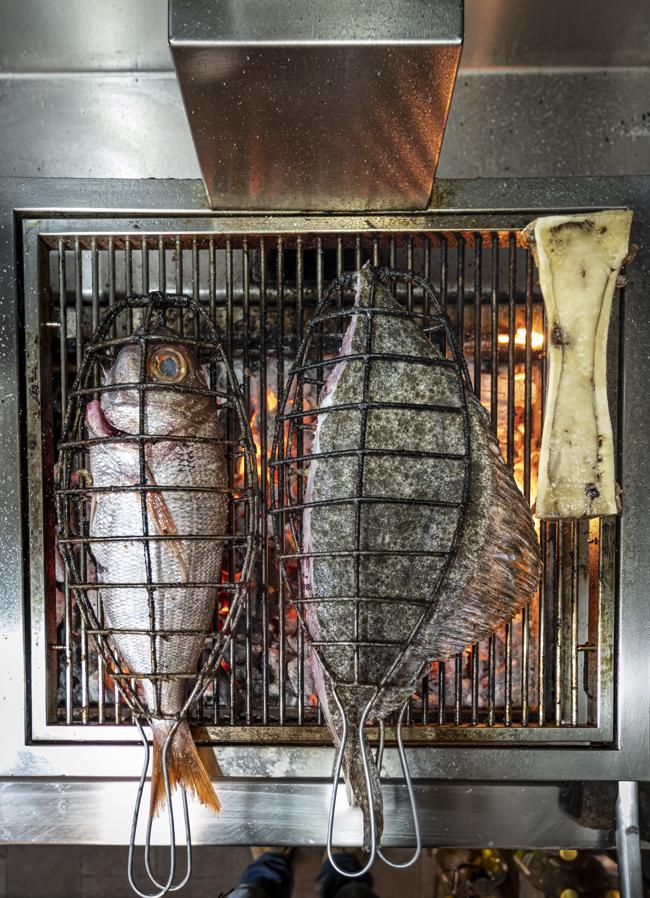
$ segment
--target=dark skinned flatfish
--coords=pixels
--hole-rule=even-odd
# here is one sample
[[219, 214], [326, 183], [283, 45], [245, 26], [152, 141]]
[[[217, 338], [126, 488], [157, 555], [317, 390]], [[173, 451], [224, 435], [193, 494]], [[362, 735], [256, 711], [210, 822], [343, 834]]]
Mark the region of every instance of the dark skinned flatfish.
[[[358, 726], [365, 707], [372, 701], [370, 719], [384, 719], [408, 700], [431, 661], [448, 658], [508, 620], [533, 597], [540, 575], [540, 555], [530, 511], [501, 456], [486, 412], [466, 386], [458, 362], [442, 360], [439, 352], [367, 266], [358, 273], [355, 308], [339, 353], [340, 362], [331, 368], [320, 398], [320, 407], [333, 410], [319, 415], [305, 495], [303, 522], [303, 588], [306, 599], [305, 620], [311, 642], [310, 653], [318, 695], [336, 744], [342, 741], [342, 722], [332, 691], [335, 687], [349, 726], [343, 762], [346, 780], [364, 814], [364, 842], [369, 845], [368, 806]], [[382, 830], [382, 807], [378, 772], [370, 753], [366, 752], [378, 838]], [[359, 353], [383, 354], [366, 363]]]

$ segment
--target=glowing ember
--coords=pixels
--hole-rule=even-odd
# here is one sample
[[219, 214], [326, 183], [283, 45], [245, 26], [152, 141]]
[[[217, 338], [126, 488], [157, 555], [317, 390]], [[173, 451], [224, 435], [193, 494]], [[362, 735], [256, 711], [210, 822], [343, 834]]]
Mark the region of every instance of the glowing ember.
[[259, 427], [257, 423], [258, 415], [258, 411], [254, 410], [251, 416], [250, 423], [252, 433], [255, 445], [256, 465], [258, 478], [260, 477], [262, 472], [262, 454]]
[[[541, 350], [544, 345], [544, 337], [543, 333], [533, 330], [531, 333], [531, 348], [534, 350]], [[514, 341], [516, 346], [523, 348], [526, 346], [526, 328], [523, 327], [516, 329]], [[508, 333], [502, 333], [498, 335], [498, 343], [503, 346], [507, 345], [510, 339]]]
[[267, 389], [267, 408], [268, 412], [273, 413], [277, 408], [278, 404], [278, 400], [276, 395], [272, 389]]
[[[252, 410], [250, 420], [250, 425], [255, 446], [257, 476], [262, 477], [262, 452], [260, 435], [259, 412], [259, 399], [254, 393], [251, 397], [251, 404]], [[278, 406], [278, 397], [270, 387], [266, 393], [267, 427], [272, 432], [273, 418]], [[236, 486], [243, 486], [245, 478], [245, 461], [243, 455], [237, 461]], [[267, 435], [266, 456], [270, 458], [272, 450], [272, 441], [271, 434]], [[270, 485], [270, 473], [267, 467], [267, 485]]]

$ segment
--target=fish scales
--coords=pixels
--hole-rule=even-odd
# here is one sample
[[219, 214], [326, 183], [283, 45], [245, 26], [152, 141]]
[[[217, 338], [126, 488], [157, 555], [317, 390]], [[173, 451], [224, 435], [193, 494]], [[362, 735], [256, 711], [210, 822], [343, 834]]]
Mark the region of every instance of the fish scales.
[[[362, 752], [355, 733], [363, 709], [373, 696], [371, 717], [384, 720], [409, 698], [431, 661], [449, 657], [510, 619], [534, 594], [540, 575], [539, 551], [530, 511], [502, 458], [484, 409], [466, 388], [457, 364], [447, 362], [367, 266], [358, 275], [355, 308], [339, 352], [341, 361], [332, 366], [322, 392], [305, 495], [302, 578], [305, 599], [305, 622], [314, 646], [310, 650], [317, 690], [335, 742], [340, 743], [343, 725], [331, 691], [334, 683], [350, 726], [344, 760], [345, 776], [364, 813], [366, 845], [369, 838]], [[381, 800], [378, 775], [368, 752], [373, 802], [381, 835]], [[345, 359], [362, 353], [389, 354], [391, 359]], [[423, 457], [398, 455], [420, 450]], [[326, 453], [343, 451], [350, 454], [328, 457]], [[355, 402], [361, 408], [337, 410]]]
[[[195, 668], [205, 643], [205, 636], [200, 634], [183, 635], [183, 631], [211, 631], [214, 617], [215, 585], [202, 588], [164, 588], [153, 592], [153, 620], [150, 611], [148, 590], [142, 588], [114, 589], [104, 586], [100, 591], [108, 626], [130, 630], [174, 631], [174, 637], [127, 634], [116, 634], [113, 641], [130, 671], [144, 675], [153, 673], [152, 642], [155, 653], [156, 671], [162, 674], [187, 673]], [[226, 483], [223, 452], [219, 446], [161, 442], [146, 446], [145, 457], [155, 483], [170, 487], [161, 491], [178, 534], [193, 536], [225, 532], [226, 510], [225, 497], [193, 492], [174, 492], [175, 487], [224, 487]], [[147, 561], [143, 544], [135, 541], [119, 541], [119, 536], [143, 536], [142, 507], [139, 492], [121, 492], [98, 495], [90, 530], [90, 536], [110, 540], [103, 544], [95, 544], [93, 551], [99, 580], [147, 583]], [[168, 542], [152, 540], [149, 544], [151, 583], [182, 583], [191, 571], [191, 581], [217, 584], [221, 566], [222, 544], [179, 539], [176, 552], [170, 551]], [[90, 464], [94, 485], [98, 487], [127, 487], [139, 482], [137, 447], [116, 453], [114, 445], [95, 445], [90, 450]], [[185, 700], [184, 683], [177, 681], [161, 681], [158, 699], [160, 713], [167, 715], [178, 713]], [[156, 697], [152, 679], [143, 682], [148, 708], [153, 712], [156, 708]], [[218, 438], [218, 430], [212, 420], [197, 430], [196, 436]], [[147, 511], [149, 535], [160, 535], [154, 515]]]
[[[143, 510], [142, 494], [127, 487], [142, 484], [139, 447], [135, 442], [108, 442], [90, 447], [90, 469], [94, 487], [128, 488], [119, 492], [94, 493], [89, 536], [102, 540], [91, 544], [107, 627], [117, 630], [112, 639], [128, 671], [141, 676], [144, 702], [152, 718], [154, 749], [152, 807], [159, 807], [164, 796], [160, 774], [160, 753], [164, 740], [185, 702], [188, 680], [177, 675], [196, 672], [207, 635], [214, 629], [216, 599], [227, 521], [227, 496], [228, 474], [214, 396], [165, 390], [165, 384], [177, 384], [208, 390], [199, 362], [187, 346], [173, 344], [174, 333], [160, 328], [154, 336], [168, 336], [169, 344], [152, 343], [148, 345], [147, 381], [160, 384], [159, 389], [145, 391], [143, 432], [160, 437], [168, 435], [176, 438], [144, 443], [145, 485], [157, 488], [146, 491]], [[139, 392], [127, 386], [140, 380], [142, 347], [130, 344], [121, 349], [104, 385], [126, 384], [125, 388], [107, 391], [87, 406], [86, 423], [90, 437], [140, 433]], [[172, 785], [182, 781], [205, 803], [218, 810], [218, 801], [195, 748], [187, 722], [183, 720], [170, 746], [170, 777]], [[145, 542], [120, 540], [124, 536], [142, 537], [146, 535], [172, 538]], [[149, 584], [153, 587], [110, 588], [110, 583]], [[191, 581], [207, 586], [183, 587]]]

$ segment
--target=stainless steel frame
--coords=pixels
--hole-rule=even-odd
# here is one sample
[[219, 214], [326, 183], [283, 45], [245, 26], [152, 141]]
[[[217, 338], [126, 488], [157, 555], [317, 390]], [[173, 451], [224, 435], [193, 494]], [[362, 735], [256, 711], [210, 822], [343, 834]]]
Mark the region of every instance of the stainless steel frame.
[[[454, 831], [455, 844], [508, 843], [511, 838], [518, 844], [606, 844], [608, 835], [582, 831], [538, 802], [535, 808], [525, 799], [530, 816], [526, 829], [497, 834], [504, 812], [498, 801], [510, 801], [517, 792], [513, 781], [576, 779], [649, 780], [648, 621], [643, 609], [650, 578], [645, 536], [650, 499], [642, 486], [649, 481], [650, 461], [643, 441], [643, 422], [647, 420], [647, 339], [650, 334], [650, 312], [642, 290], [650, 272], [650, 178], [611, 179], [438, 182], [434, 206], [428, 212], [362, 216], [274, 214], [244, 215], [211, 213], [207, 207], [200, 182], [1, 181], [0, 277], [2, 402], [0, 512], [3, 528], [0, 545], [2, 652], [0, 656], [1, 712], [5, 730], [0, 748], [3, 805], [1, 834], [15, 840], [79, 840], [73, 816], [60, 813], [47, 826], [27, 828], [20, 812], [27, 798], [32, 812], [53, 813], [52, 797], [66, 790], [85, 822], [88, 841], [125, 841], [126, 817], [121, 835], [97, 813], [103, 801], [128, 802], [128, 790], [115, 779], [137, 777], [140, 755], [120, 729], [121, 745], [107, 744], [117, 735], [98, 727], [81, 734], [65, 729], [72, 744], [48, 744], [42, 740], [44, 720], [33, 703], [30, 657], [25, 666], [25, 633], [35, 628], [35, 652], [42, 649], [37, 582], [26, 589], [27, 527], [43, 513], [39, 497], [26, 495], [26, 461], [20, 454], [24, 387], [17, 374], [18, 331], [25, 326], [25, 342], [31, 353], [37, 352], [40, 336], [24, 310], [38, 307], [37, 284], [23, 277], [31, 266], [28, 222], [38, 220], [38, 228], [65, 229], [76, 220], [92, 218], [94, 229], [164, 231], [170, 217], [185, 231], [276, 233], [460, 228], [521, 227], [541, 211], [630, 206], [636, 213], [632, 240], [641, 247], [632, 268], [626, 296], [621, 422], [622, 476], [624, 510], [620, 523], [616, 672], [617, 704], [605, 743], [597, 747], [577, 741], [556, 747], [516, 746], [516, 731], [503, 733], [503, 746], [437, 744], [435, 728], [431, 744], [410, 748], [409, 757], [418, 792], [426, 842], [445, 841], [446, 816], [435, 825], [431, 816], [441, 795], [452, 804], [469, 790], [494, 810], [493, 827], [484, 822]], [[266, 733], [263, 743], [219, 747], [218, 756], [223, 773], [246, 781], [224, 783], [227, 810], [218, 821], [196, 812], [197, 841], [322, 842], [332, 750], [326, 746], [298, 747], [272, 744], [272, 733]], [[389, 815], [396, 822], [387, 833], [387, 843], [409, 840], [398, 824], [409, 812]], [[398, 762], [392, 749], [386, 758], [389, 776], [398, 776]], [[262, 792], [265, 816], [251, 812], [251, 800]], [[537, 787], [556, 808], [555, 786]], [[389, 798], [406, 811], [405, 798], [396, 787]], [[438, 786], [433, 781], [452, 780], [484, 782]], [[353, 834], [354, 811], [348, 811], [344, 823]], [[82, 779], [83, 784], [64, 786], [67, 777]], [[74, 745], [79, 737], [92, 739], [92, 744]], [[33, 716], [38, 724], [33, 732], [28, 723]]]

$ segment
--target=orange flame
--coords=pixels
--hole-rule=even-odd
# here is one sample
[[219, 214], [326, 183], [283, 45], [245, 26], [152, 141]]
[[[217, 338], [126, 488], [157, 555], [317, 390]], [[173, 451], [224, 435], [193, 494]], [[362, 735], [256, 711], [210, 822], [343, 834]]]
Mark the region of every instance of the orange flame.
[[[544, 344], [544, 337], [543, 333], [533, 330], [531, 333], [531, 348], [534, 350], [539, 350], [543, 348]], [[524, 348], [526, 345], [526, 328], [517, 328], [515, 335], [514, 342], [516, 346]], [[510, 339], [508, 334], [503, 333], [498, 335], [498, 343], [503, 346], [509, 344]]]
[[[260, 428], [258, 423], [259, 411], [257, 407], [257, 399], [252, 399], [253, 408], [250, 419], [250, 424], [255, 448], [257, 475], [261, 477], [262, 469], [262, 455], [260, 433]], [[275, 413], [278, 407], [278, 397], [270, 387], [266, 393], [266, 406], [267, 412], [271, 415]], [[245, 478], [245, 458], [243, 454], [238, 459], [235, 484], [239, 486], [243, 485]], [[271, 441], [267, 439], [267, 458], [270, 458], [272, 448]], [[267, 481], [270, 482], [270, 474], [267, 469]]]

